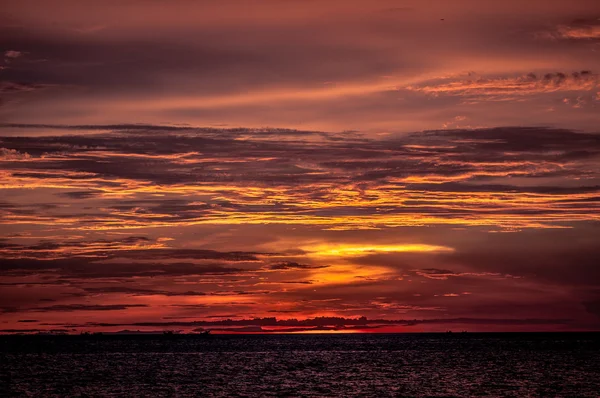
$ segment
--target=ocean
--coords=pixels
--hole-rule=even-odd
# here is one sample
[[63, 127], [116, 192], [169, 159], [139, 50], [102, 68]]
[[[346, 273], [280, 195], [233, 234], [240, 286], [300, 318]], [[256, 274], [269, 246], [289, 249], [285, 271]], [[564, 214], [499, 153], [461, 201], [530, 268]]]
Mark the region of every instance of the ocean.
[[293, 397], [600, 397], [600, 333], [457, 333], [451, 334], [325, 334], [303, 335], [216, 335], [205, 337], [187, 335], [177, 336], [144, 335], [76, 336], [0, 336], [0, 396], [22, 397]]

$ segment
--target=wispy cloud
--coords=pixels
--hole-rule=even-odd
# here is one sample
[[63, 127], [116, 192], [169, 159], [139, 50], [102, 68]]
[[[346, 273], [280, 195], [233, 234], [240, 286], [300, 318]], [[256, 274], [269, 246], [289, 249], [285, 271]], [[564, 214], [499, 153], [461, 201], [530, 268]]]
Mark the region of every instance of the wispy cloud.
[[467, 97], [498, 101], [512, 101], [522, 99], [523, 97], [560, 92], [582, 92], [591, 91], [595, 94], [595, 90], [600, 89], [600, 80], [598, 75], [588, 70], [565, 73], [561, 72], [540, 74], [534, 73], [513, 77], [469, 77], [454, 79], [442, 79], [417, 85], [407, 86], [406, 90], [437, 96], [442, 95]]
[[558, 25], [554, 30], [546, 31], [539, 35], [543, 38], [559, 39], [568, 40], [574, 40], [591, 41], [600, 40], [600, 18], [590, 18], [588, 19], [578, 19], [571, 22], [571, 23]]

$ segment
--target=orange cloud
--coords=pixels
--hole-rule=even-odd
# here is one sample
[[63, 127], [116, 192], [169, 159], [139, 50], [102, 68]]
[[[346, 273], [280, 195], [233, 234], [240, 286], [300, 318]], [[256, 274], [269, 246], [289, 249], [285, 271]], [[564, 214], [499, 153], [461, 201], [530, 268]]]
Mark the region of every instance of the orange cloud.
[[443, 95], [473, 97], [480, 97], [494, 101], [511, 101], [519, 97], [570, 91], [592, 91], [600, 88], [600, 81], [598, 76], [589, 71], [567, 73], [549, 73], [539, 76], [533, 73], [518, 77], [466, 79], [447, 81], [443, 80], [435, 83], [425, 83], [418, 85], [406, 86], [407, 90], [433, 95]]

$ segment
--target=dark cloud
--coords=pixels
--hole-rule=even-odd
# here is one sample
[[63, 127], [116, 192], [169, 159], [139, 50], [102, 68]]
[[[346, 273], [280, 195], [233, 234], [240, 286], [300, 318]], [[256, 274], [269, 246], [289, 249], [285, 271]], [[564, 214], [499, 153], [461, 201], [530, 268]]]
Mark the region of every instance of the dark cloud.
[[[204, 88], [205, 93], [224, 94], [223, 86], [230, 87], [233, 82], [245, 86], [248, 91], [265, 86], [272, 87], [279, 83], [297, 84], [308, 80], [312, 83], [360, 77], [364, 72], [393, 73], [397, 57], [366, 46], [357, 46], [343, 37], [347, 28], [335, 29], [322, 22], [311, 24], [311, 30], [299, 29], [294, 23], [288, 27], [263, 25], [253, 27], [253, 34], [248, 35], [246, 28], [231, 26], [225, 31], [210, 25], [199, 24], [185, 30], [196, 40], [182, 40], [178, 35], [166, 34], [160, 36], [122, 37], [118, 39], [103, 36], [101, 30], [92, 41], [88, 37], [76, 34], [72, 36], [40, 34], [37, 30], [8, 29], [0, 26], [0, 47], [13, 46], [44, 60], [44, 68], [14, 67], [5, 71], [7, 78], [13, 79], [92, 88], [97, 93], [120, 91], [130, 93], [149, 93], [160, 87], [168, 92], [177, 90], [189, 93]], [[170, 78], [170, 84], [158, 84], [159, 77], [175, 72], [186, 78], [184, 83]], [[329, 37], [329, 40], [305, 40], [310, 38]], [[64, 69], [64, 64], [78, 66], [68, 68], [68, 74]], [[318, 67], [312, 62], [315, 58], [319, 60]], [[208, 39], [216, 34], [219, 40]], [[401, 57], [409, 64], [409, 57]]]
[[0, 333], [11, 334], [28, 333], [51, 334], [66, 334], [74, 331], [71, 329], [0, 329]]
[[12, 94], [37, 91], [45, 89], [52, 87], [51, 85], [44, 84], [30, 83], [22, 82], [0, 81], [0, 94]]
[[421, 272], [425, 274], [432, 275], [452, 275], [456, 273], [450, 270], [431, 268], [426, 268], [428, 269], [424, 269], [418, 270]]
[[49, 240], [41, 240], [38, 244], [28, 245], [5, 243], [0, 243], [0, 253], [4, 258], [54, 260], [63, 258], [68, 259], [79, 258], [83, 261], [97, 261], [118, 258], [155, 260], [160, 259], [182, 259], [205, 260], [217, 260], [234, 262], [253, 261], [258, 261], [258, 255], [270, 256], [276, 253], [242, 252], [238, 251], [228, 252], [221, 252], [213, 250], [166, 248], [155, 241], [143, 236], [130, 236], [124, 238], [112, 240], [106, 239], [57, 242]]
[[57, 195], [66, 197], [72, 199], [87, 199], [99, 196], [101, 192], [91, 191], [72, 191], [70, 192], [58, 193]]
[[262, 318], [235, 320], [233, 319], [202, 321], [174, 322], [145, 322], [125, 324], [119, 323], [89, 323], [88, 326], [97, 327], [133, 326], [140, 327], [203, 327], [203, 331], [207, 327], [263, 327], [304, 327], [317, 328], [326, 327], [337, 328], [354, 327], [358, 328], [379, 325], [413, 326], [423, 324], [447, 324], [500, 325], [560, 325], [572, 322], [567, 319], [521, 319], [467, 318], [427, 319], [390, 320], [382, 319], [369, 319], [365, 317], [355, 318], [333, 317], [320, 317], [301, 320], [294, 319], [282, 320], [273, 317], [271, 318]]
[[[209, 329], [212, 331], [224, 331], [238, 333], [262, 333], [269, 332], [260, 326], [246, 326], [244, 327], [235, 327], [228, 329], [229, 328], [225, 328]], [[206, 330], [207, 329], [201, 328], [197, 328], [192, 331], [197, 332], [202, 332]]]
[[320, 265], [302, 264], [295, 262], [279, 262], [281, 263], [270, 264], [264, 267], [265, 269], [274, 270], [297, 270], [316, 269], [320, 269], [329, 267], [326, 265]]
[[176, 262], [178, 263], [158, 263], [154, 262], [144, 263], [110, 263], [104, 264], [83, 259], [40, 260], [30, 259], [17, 259], [13, 260], [4, 260], [3, 265], [3, 275], [19, 276], [44, 272], [54, 274], [62, 278], [110, 278], [117, 277], [124, 278], [135, 277], [180, 276], [203, 275], [224, 275], [245, 272], [240, 268], [228, 267], [216, 264], [210, 265]]
[[[142, 304], [110, 304], [106, 305], [94, 304], [66, 304], [64, 305], [56, 305], [43, 307], [23, 308], [19, 308], [18, 311], [29, 312], [64, 312], [87, 311], [104, 311], [125, 310], [129, 308], [133, 308], [148, 307], [148, 305]], [[4, 312], [16, 312], [5, 309]]]
[[187, 309], [208, 309], [209, 307], [208, 305], [204, 304], [172, 304], [171, 306], [173, 307]]
[[[451, 176], [471, 172], [517, 172], [535, 176], [535, 169], [524, 170], [520, 162], [535, 162], [541, 165], [553, 161], [596, 158], [600, 152], [600, 140], [598, 135], [551, 129], [513, 127], [470, 131], [458, 130], [421, 133], [395, 140], [365, 140], [358, 149], [352, 142], [335, 144], [292, 141], [276, 143], [262, 140], [237, 140], [227, 138], [227, 133], [216, 139], [203, 130], [177, 135], [146, 135], [143, 140], [133, 142], [117, 135], [39, 137], [35, 138], [4, 137], [1, 144], [9, 150], [36, 156], [46, 155], [40, 162], [6, 163], [16, 173], [25, 168], [31, 174], [38, 166], [41, 170], [62, 170], [63, 174], [47, 174], [45, 178], [71, 178], [65, 172], [93, 173], [98, 176], [146, 180], [167, 184], [197, 181], [199, 175], [206, 181], [228, 182], [238, 177], [247, 182], [251, 180], [264, 182], [268, 174], [270, 185], [277, 183], [289, 184], [301, 182], [335, 181], [333, 173], [337, 168], [354, 172], [353, 179], [359, 181], [367, 177], [402, 177], [434, 174]], [[313, 170], [297, 165], [301, 161], [318, 164], [329, 169], [329, 174], [315, 176]], [[499, 161], [498, 165], [486, 170], [486, 162]], [[61, 157], [49, 162], [48, 154], [58, 153]], [[226, 165], [221, 162], [236, 158], [236, 163]], [[190, 154], [184, 158], [167, 156]], [[219, 164], [219, 172], [210, 171]], [[247, 131], [256, 139], [257, 132]], [[256, 158], [269, 158], [257, 163]], [[199, 158], [198, 151], [206, 154]], [[261, 172], [257, 173], [256, 166], [260, 166]]]
[[0, 128], [7, 129], [39, 129], [62, 130], [84, 131], [88, 130], [97, 131], [122, 131], [126, 132], [139, 130], [144, 131], [180, 131], [190, 130], [192, 127], [160, 125], [140, 124], [117, 124], [95, 125], [78, 125], [56, 124], [38, 124], [16, 123], [0, 123]]
[[171, 297], [176, 296], [202, 296], [207, 295], [203, 292], [191, 291], [182, 291], [182, 292], [158, 290], [138, 288], [121, 286], [105, 286], [103, 287], [89, 287], [83, 288], [84, 291], [91, 294], [105, 294], [120, 293], [132, 295], [136, 296], [157, 295], [167, 296]]
[[[248, 271], [242, 268], [229, 266], [233, 263], [257, 262], [261, 264], [256, 253], [246, 252], [221, 252], [210, 250], [163, 248], [154, 241], [142, 236], [132, 236], [116, 240], [105, 240], [62, 242], [45, 241], [32, 245], [0, 244], [0, 255], [3, 264], [2, 276], [20, 276], [45, 274], [55, 279], [38, 282], [7, 282], [7, 285], [69, 285], [71, 279], [123, 278], [140, 277], [168, 277], [202, 275], [231, 275]], [[156, 291], [152, 294], [173, 295], [201, 295], [202, 293], [189, 291], [183, 292]], [[122, 287], [108, 287], [116, 292]], [[137, 294], [144, 293], [137, 290]]]

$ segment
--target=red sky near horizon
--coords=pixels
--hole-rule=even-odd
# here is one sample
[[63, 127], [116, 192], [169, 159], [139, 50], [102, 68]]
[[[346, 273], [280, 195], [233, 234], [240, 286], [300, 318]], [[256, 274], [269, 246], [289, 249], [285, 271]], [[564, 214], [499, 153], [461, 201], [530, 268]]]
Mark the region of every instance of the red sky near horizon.
[[512, 331], [599, 330], [600, 321], [600, 3], [593, 1], [392, 1], [290, 0], [158, 1], [26, 0], [4, 4], [0, 13], [0, 333], [160, 330], [235, 332]]

